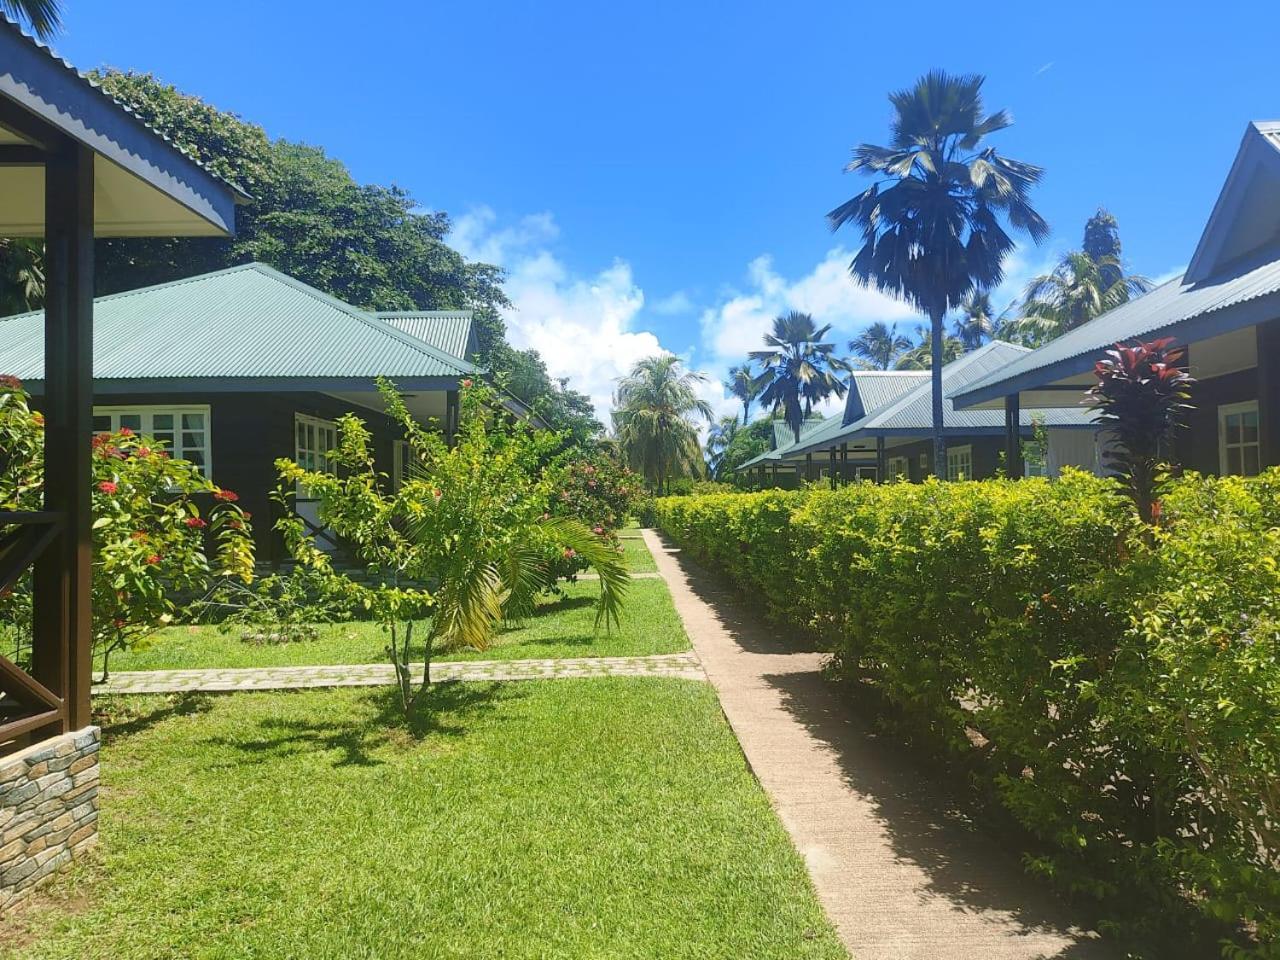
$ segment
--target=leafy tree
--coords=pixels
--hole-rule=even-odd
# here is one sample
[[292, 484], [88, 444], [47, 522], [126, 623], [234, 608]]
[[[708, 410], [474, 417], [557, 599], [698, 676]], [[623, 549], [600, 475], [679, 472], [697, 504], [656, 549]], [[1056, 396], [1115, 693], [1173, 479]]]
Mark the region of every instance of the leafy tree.
[[1159, 520], [1159, 497], [1168, 477], [1161, 463], [1182, 413], [1190, 408], [1190, 390], [1195, 381], [1185, 370], [1186, 350], [1175, 346], [1173, 338], [1161, 338], [1148, 343], [1115, 344], [1095, 366], [1096, 384], [1086, 392], [1098, 414], [1096, 420], [1116, 444], [1104, 460], [1120, 476], [1144, 523], [1151, 524]]
[[[915, 332], [917, 339], [906, 352], [902, 353], [895, 364], [895, 369], [910, 370], [924, 370], [932, 368], [935, 355], [933, 349], [933, 334], [929, 328], [922, 325], [917, 327]], [[958, 358], [965, 352], [962, 342], [956, 337], [945, 335], [942, 342], [941, 359], [944, 366]]]
[[871, 324], [848, 344], [849, 350], [859, 358], [859, 365], [867, 369], [878, 370], [889, 370], [894, 366], [902, 354], [912, 348], [912, 341], [906, 335], [898, 333], [897, 324], [889, 325], [880, 320]]
[[635, 470], [643, 475], [653, 490], [662, 492], [671, 476], [698, 476], [704, 467], [698, 435], [697, 419], [710, 422], [713, 415], [709, 404], [697, 396], [697, 386], [707, 379], [699, 373], [685, 370], [680, 360], [671, 354], [642, 358], [620, 382], [615, 395], [613, 417], [616, 437], [624, 459]]
[[706, 453], [711, 479], [718, 481], [726, 479], [723, 467], [725, 455], [742, 425], [735, 414], [721, 417], [709, 430], [706, 443]]
[[[581, 558], [601, 575], [597, 627], [616, 626], [628, 578], [621, 555], [608, 540], [574, 518], [552, 516], [548, 508], [556, 491], [558, 471], [546, 465], [562, 438], [502, 412], [495, 390], [479, 383], [462, 391], [459, 430], [452, 446], [437, 432], [423, 429], [410, 415], [392, 384], [378, 384], [388, 411], [400, 422], [409, 444], [410, 476], [394, 491], [374, 466], [369, 432], [358, 416], [348, 415], [339, 420], [339, 448], [332, 454], [339, 473], [307, 472], [287, 458], [276, 462], [281, 481], [277, 497], [286, 502], [300, 484], [319, 499], [322, 521], [352, 545], [375, 585], [359, 584], [334, 571], [327, 554], [317, 549], [297, 516], [289, 512], [278, 524], [295, 557], [309, 568], [345, 582], [388, 632], [387, 654], [396, 671], [402, 707], [411, 716], [431, 687], [431, 659], [435, 651], [462, 648], [485, 649], [502, 621], [530, 614], [536, 595], [554, 584], [561, 561]], [[424, 649], [415, 646], [414, 633], [418, 627]], [[420, 675], [413, 657], [424, 656]]]
[[1082, 251], [1102, 267], [1102, 282], [1105, 287], [1111, 287], [1123, 278], [1122, 257], [1122, 250], [1116, 217], [1100, 206], [1097, 211], [1085, 224]]
[[960, 315], [953, 323], [952, 334], [965, 352], [976, 349], [995, 337], [1000, 324], [999, 320], [994, 314], [989, 291], [973, 290], [963, 298], [959, 307]]
[[[1064, 255], [1052, 271], [1031, 281], [1026, 290], [1020, 316], [1009, 324], [1010, 331], [1027, 345], [1039, 346], [1126, 302], [1150, 288], [1150, 282], [1140, 276], [1124, 276], [1118, 261], [1109, 256], [1096, 260], [1083, 251], [1070, 251]], [[1108, 286], [1107, 276], [1116, 275], [1120, 278]]]
[[717, 465], [718, 474], [717, 479], [742, 485], [750, 483], [751, 478], [735, 473], [740, 466], [755, 457], [772, 449], [774, 420], [770, 418], [762, 418], [744, 426], [739, 426], [728, 441]]
[[43, 304], [45, 284], [43, 264], [43, 244], [38, 241], [18, 239], [0, 239], [0, 316], [20, 313], [39, 308]]
[[985, 115], [980, 91], [985, 78], [977, 75], [952, 76], [938, 69], [919, 79], [914, 87], [889, 95], [895, 112], [889, 146], [859, 145], [846, 169], [878, 178], [869, 188], [827, 214], [834, 229], [851, 224], [861, 231], [863, 244], [849, 267], [856, 281], [902, 297], [930, 317], [933, 382], [934, 465], [946, 464], [941, 380], [945, 316], [973, 290], [989, 290], [1003, 279], [1003, 262], [1016, 243], [1000, 221], [1040, 242], [1048, 233], [1048, 226], [1030, 204], [1029, 192], [1042, 176], [1041, 168], [1002, 156], [982, 141], [1013, 123], [1007, 111]]
[[764, 342], [769, 349], [751, 352], [750, 358], [761, 365], [762, 371], [756, 381], [761, 387], [760, 402], [777, 414], [780, 410], [799, 442], [802, 425], [812, 412], [813, 406], [831, 396], [843, 397], [848, 387], [837, 375], [850, 369], [847, 362], [834, 356], [835, 345], [822, 340], [832, 328], [829, 324], [819, 328], [810, 315], [793, 311], [774, 319], [771, 331], [765, 335]]
[[750, 408], [760, 391], [750, 363], [729, 368], [729, 378], [724, 385], [729, 392], [741, 402], [743, 406], [742, 424], [750, 422]]
[[35, 36], [41, 41], [48, 42], [62, 29], [62, 7], [61, 0], [0, 0], [0, 12], [17, 22], [27, 24]]

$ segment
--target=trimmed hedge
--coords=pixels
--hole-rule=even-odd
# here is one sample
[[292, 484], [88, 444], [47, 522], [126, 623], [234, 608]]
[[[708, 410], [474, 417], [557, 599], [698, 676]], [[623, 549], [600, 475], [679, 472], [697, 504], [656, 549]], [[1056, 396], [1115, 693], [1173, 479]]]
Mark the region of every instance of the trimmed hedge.
[[1189, 923], [1235, 956], [1280, 957], [1280, 475], [1273, 470], [1258, 479], [1183, 477], [1164, 498], [1160, 528], [1145, 528], [1111, 481], [1069, 471], [1062, 479], [884, 485], [856, 484], [838, 491], [771, 492], [659, 499], [655, 510], [661, 527], [698, 560], [721, 569], [776, 620], [814, 632], [834, 655], [834, 671], [901, 736], [951, 759], [1030, 834], [1027, 867], [1103, 908], [1105, 927], [1151, 956], [1170, 955], [1155, 945], [1186, 937]]

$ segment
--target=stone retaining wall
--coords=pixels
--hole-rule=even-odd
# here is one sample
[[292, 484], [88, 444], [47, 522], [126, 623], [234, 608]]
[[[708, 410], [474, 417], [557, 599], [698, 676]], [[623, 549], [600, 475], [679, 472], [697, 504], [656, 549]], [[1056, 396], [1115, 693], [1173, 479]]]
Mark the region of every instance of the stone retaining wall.
[[0, 914], [97, 841], [98, 800], [100, 732], [95, 726], [41, 742], [0, 760]]

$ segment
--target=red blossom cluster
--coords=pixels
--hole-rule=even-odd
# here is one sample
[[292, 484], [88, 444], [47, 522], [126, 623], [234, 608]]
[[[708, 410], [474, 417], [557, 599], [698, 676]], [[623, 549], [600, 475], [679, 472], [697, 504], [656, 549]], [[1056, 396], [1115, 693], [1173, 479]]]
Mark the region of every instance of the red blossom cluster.
[[22, 383], [16, 376], [4, 374], [6, 375], [0, 375], [0, 389], [16, 391], [22, 389]]
[[216, 500], [227, 502], [235, 502], [239, 500], [238, 494], [232, 491], [223, 489], [220, 489], [215, 491], [213, 495]]
[[112, 481], [103, 481], [98, 484], [98, 488], [100, 492], [110, 495], [116, 493], [118, 489], [118, 485]]
[[194, 517], [188, 517], [184, 522], [187, 527], [193, 529], [200, 529], [206, 527], [207, 525], [206, 521], [202, 518], [193, 516]]

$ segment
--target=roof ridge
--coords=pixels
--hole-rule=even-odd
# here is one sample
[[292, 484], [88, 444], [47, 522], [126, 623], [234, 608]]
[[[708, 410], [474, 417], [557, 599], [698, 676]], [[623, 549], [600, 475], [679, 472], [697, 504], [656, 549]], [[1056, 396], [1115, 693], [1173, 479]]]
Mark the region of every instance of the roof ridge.
[[399, 310], [391, 311], [377, 310], [368, 312], [379, 318], [402, 318], [427, 317], [472, 318], [475, 312], [471, 309], [458, 309], [456, 310]]

